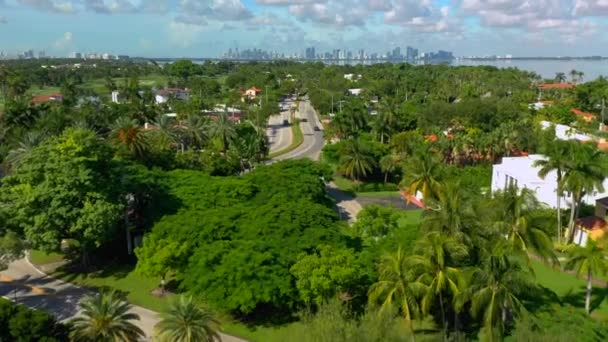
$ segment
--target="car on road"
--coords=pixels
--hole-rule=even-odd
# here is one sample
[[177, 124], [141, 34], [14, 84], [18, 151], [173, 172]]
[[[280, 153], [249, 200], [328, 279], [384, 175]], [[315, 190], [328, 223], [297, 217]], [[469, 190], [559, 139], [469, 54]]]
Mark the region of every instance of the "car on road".
[[286, 118], [284, 121], [283, 119], [283, 125], [285, 126], [289, 126], [289, 122]]
[[314, 131], [320, 131], [320, 128], [319, 127], [315, 125], [313, 128]]
[[308, 119], [306, 118], [301, 118], [301, 120], [299, 121], [304, 122], [308, 122]]

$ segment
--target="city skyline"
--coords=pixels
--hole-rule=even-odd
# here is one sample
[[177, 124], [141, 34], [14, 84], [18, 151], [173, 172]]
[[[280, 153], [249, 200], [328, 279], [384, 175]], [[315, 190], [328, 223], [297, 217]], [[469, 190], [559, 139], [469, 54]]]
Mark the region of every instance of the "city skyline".
[[291, 54], [300, 53], [309, 45], [321, 50], [329, 50], [334, 46], [378, 51], [414, 43], [422, 52], [439, 49], [453, 51], [458, 55], [574, 55], [608, 55], [603, 32], [607, 27], [608, 2], [593, 0], [541, 0], [533, 2], [518, 0], [485, 1], [473, 0], [396, 0], [390, 1], [368, 0], [346, 1], [326, 0], [105, 0], [0, 0], [0, 50], [13, 54], [27, 50], [46, 51], [49, 55], [66, 56], [75, 51], [103, 51], [113, 55], [123, 54], [146, 57], [218, 56], [228, 49], [254, 47]]

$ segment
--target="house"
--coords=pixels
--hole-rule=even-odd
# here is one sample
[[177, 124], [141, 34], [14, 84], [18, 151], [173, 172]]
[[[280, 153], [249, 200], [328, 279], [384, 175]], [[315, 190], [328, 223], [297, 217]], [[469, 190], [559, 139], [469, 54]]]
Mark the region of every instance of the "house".
[[220, 114], [225, 113], [228, 115], [229, 120], [237, 123], [241, 122], [242, 117], [243, 113], [239, 108], [229, 107], [224, 104], [217, 104], [214, 108], [200, 111], [205, 115], [208, 116], [212, 119], [217, 118]]
[[251, 100], [255, 99], [262, 91], [262, 90], [255, 87], [252, 87], [244, 91], [244, 97], [245, 97]]
[[59, 93], [54, 93], [56, 94], [34, 96], [31, 101], [32, 104], [37, 104], [51, 102], [62, 102], [63, 100], [63, 95]]
[[552, 101], [539, 101], [541, 100], [537, 101], [537, 102], [529, 104], [529, 108], [537, 111], [545, 108], [550, 106], [555, 103]]
[[574, 243], [584, 247], [589, 239], [596, 240], [604, 236], [604, 235], [608, 230], [608, 222], [606, 221], [608, 208], [608, 197], [604, 197], [596, 200], [595, 205], [595, 212], [593, 216], [578, 218], [575, 222]]
[[574, 85], [570, 83], [543, 83], [543, 84], [536, 85], [538, 89], [543, 90], [556, 89], [561, 90], [566, 89], [570, 89], [574, 88]]
[[114, 103], [118, 104], [122, 102], [122, 95], [121, 97], [120, 92], [115, 90], [116, 91], [112, 91], [111, 96], [111, 101]]
[[[504, 157], [501, 164], [493, 165], [491, 190], [492, 192], [501, 191], [512, 185], [522, 188], [526, 188], [532, 190], [540, 202], [552, 208], [557, 208], [557, 203], [556, 191], [557, 187], [557, 174], [555, 171], [549, 172], [544, 179], [538, 176], [540, 167], [534, 166], [534, 163], [539, 160], [544, 160], [546, 157], [542, 155], [527, 155], [529, 156], [511, 157]], [[593, 205], [598, 198], [608, 197], [608, 181], [604, 180], [604, 185], [605, 191], [602, 193], [595, 192], [587, 194], [582, 200], [585, 204]], [[560, 206], [565, 209], [570, 207], [570, 197], [564, 196], [561, 200]]]
[[360, 74], [345, 74], [344, 77], [344, 79], [351, 81], [355, 81], [355, 82], [361, 79], [362, 77], [362, 75]]
[[573, 108], [572, 107], [571, 112], [578, 117], [582, 118], [584, 121], [589, 122], [590, 122], [596, 119], [596, 115], [595, 115], [591, 113], [585, 112], [578, 109]]
[[583, 142], [590, 142], [596, 140], [593, 136], [580, 132], [574, 128], [566, 125], [559, 124], [555, 124], [551, 122], [547, 121], [541, 121], [540, 123], [543, 129], [551, 128], [555, 129], [556, 138], [562, 140], [577, 140]]
[[155, 93], [155, 100], [156, 104], [167, 103], [170, 99], [187, 100], [189, 95], [187, 90], [183, 89], [175, 88], [167, 88], [159, 90]]
[[354, 96], [359, 96], [363, 90], [364, 89], [356, 88], [354, 89], [348, 89], [348, 94]]

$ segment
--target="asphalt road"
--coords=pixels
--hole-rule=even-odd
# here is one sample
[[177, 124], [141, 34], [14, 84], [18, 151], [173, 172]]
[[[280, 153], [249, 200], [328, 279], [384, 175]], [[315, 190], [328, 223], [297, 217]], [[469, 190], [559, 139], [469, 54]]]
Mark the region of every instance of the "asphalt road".
[[[288, 159], [299, 159], [306, 158], [314, 160], [318, 160], [322, 149], [325, 144], [324, 137], [323, 127], [320, 122], [316, 112], [308, 100], [302, 100], [296, 113], [296, 117], [301, 120], [306, 118], [306, 121], [300, 121], [300, 127], [302, 131], [304, 139], [302, 144], [297, 148], [290, 152], [279, 156], [273, 159], [272, 162]], [[289, 130], [289, 140], [291, 143], [291, 130]], [[314, 130], [315, 126], [319, 128], [319, 132]]]
[[291, 121], [290, 116], [289, 110], [283, 111], [278, 115], [272, 115], [269, 119], [267, 130], [267, 134], [270, 146], [270, 154], [284, 149], [288, 147], [291, 143], [291, 127], [288, 125], [284, 125], [284, 120]]

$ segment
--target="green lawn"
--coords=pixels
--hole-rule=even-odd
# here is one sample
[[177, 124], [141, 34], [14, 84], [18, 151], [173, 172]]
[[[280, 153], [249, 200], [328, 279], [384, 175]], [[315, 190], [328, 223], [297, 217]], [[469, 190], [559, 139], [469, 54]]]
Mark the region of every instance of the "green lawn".
[[398, 198], [402, 198], [401, 194], [397, 191], [379, 191], [375, 192], [357, 192], [356, 195], [358, 197], [382, 198], [393, 197]]
[[[395, 184], [390, 184], [386, 185], [382, 182], [374, 183], [362, 183], [358, 184], [355, 182], [347, 178], [340, 175], [336, 174], [333, 181], [339, 189], [345, 192], [350, 193], [354, 195], [360, 195], [370, 197], [386, 197], [386, 195], [398, 194]], [[395, 189], [394, 191], [389, 189]]]
[[[538, 261], [532, 261], [532, 266], [539, 284], [553, 291], [559, 296], [561, 301], [572, 305], [576, 307], [584, 308], [585, 292], [585, 281], [558, 269], [553, 269]], [[592, 293], [592, 306], [594, 309], [593, 313], [598, 316], [608, 318], [608, 301], [604, 299], [608, 293], [608, 289], [594, 286]]]
[[57, 253], [47, 253], [37, 250], [29, 250], [29, 259], [33, 264], [38, 265], [42, 265], [52, 263], [59, 262], [64, 260], [64, 255]]

